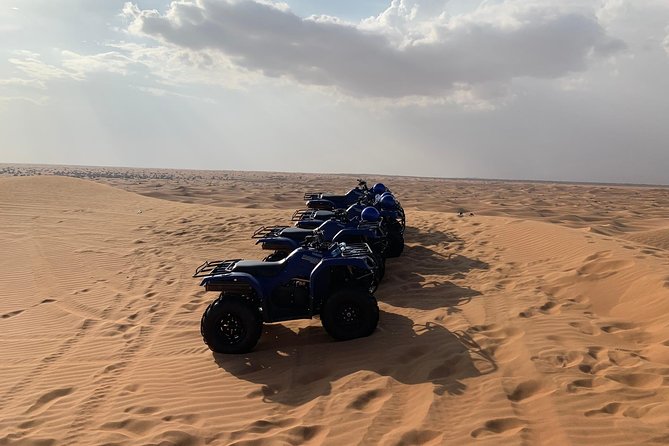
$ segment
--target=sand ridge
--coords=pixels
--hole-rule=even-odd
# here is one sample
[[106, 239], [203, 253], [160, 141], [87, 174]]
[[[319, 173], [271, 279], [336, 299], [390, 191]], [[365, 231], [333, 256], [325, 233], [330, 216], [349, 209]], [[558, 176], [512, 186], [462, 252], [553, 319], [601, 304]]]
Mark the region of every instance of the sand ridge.
[[[388, 260], [386, 278], [376, 293], [382, 311], [378, 330], [369, 338], [333, 343], [316, 320], [268, 325], [254, 352], [240, 356], [213, 355], [200, 340], [198, 319], [214, 293], [204, 293], [189, 275], [205, 259], [238, 257], [261, 258], [262, 252], [249, 240], [253, 228], [266, 223], [287, 223], [289, 206], [300, 199], [287, 190], [303, 180], [285, 173], [287, 181], [265, 177], [254, 188], [253, 175], [244, 180], [246, 200], [255, 200], [251, 209], [223, 187], [200, 203], [198, 188], [210, 188], [203, 180], [191, 179], [191, 203], [183, 203], [183, 192], [166, 180], [157, 190], [161, 199], [128, 192], [139, 184], [125, 184], [124, 190], [88, 180], [48, 176], [0, 178], [0, 239], [6, 255], [0, 257], [0, 371], [0, 444], [576, 444], [666, 444], [669, 415], [669, 254], [664, 248], [667, 211], [653, 206], [654, 197], [637, 197], [649, 218], [630, 215], [621, 201], [630, 190], [613, 187], [608, 195], [598, 192], [611, 209], [589, 216], [591, 208], [573, 209], [565, 201], [551, 216], [537, 217], [537, 205], [523, 206], [515, 185], [480, 188], [479, 202], [490, 202], [483, 215], [458, 217], [453, 209], [430, 209], [417, 192], [430, 182], [394, 185], [409, 215], [404, 257]], [[510, 210], [498, 213], [494, 194], [516, 198], [506, 201]], [[257, 193], [271, 183], [279, 199]], [[584, 186], [558, 185], [578, 197]], [[617, 227], [610, 232], [591, 229], [608, 225]], [[661, 203], [664, 191], [652, 192]]]

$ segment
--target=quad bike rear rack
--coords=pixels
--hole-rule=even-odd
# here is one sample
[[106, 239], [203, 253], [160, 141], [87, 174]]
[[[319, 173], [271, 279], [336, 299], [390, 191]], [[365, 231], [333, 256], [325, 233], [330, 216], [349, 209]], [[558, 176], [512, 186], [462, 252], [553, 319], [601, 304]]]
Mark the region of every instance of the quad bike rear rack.
[[304, 194], [304, 200], [307, 201], [321, 198], [323, 194], [322, 192], [308, 192]]
[[231, 260], [226, 260], [206, 261], [196, 269], [195, 273], [192, 277], [196, 278], [203, 277], [207, 277], [219, 274], [222, 274], [230, 271], [232, 266], [242, 259], [233, 259]]
[[257, 229], [253, 234], [251, 238], [254, 239], [259, 239], [264, 238], [270, 236], [274, 236], [278, 234], [282, 230], [288, 228], [287, 226], [276, 225], [278, 226], [263, 226]]
[[313, 219], [314, 216], [316, 211], [312, 209], [297, 209], [293, 214], [291, 218], [291, 221], [299, 221], [309, 219]]

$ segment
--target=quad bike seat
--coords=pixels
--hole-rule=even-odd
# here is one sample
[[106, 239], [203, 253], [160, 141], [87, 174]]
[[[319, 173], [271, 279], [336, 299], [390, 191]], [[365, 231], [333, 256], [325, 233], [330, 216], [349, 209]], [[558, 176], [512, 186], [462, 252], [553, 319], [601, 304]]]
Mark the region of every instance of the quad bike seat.
[[335, 216], [335, 213], [331, 211], [319, 210], [314, 213], [314, 215], [313, 219], [316, 220], [327, 220]]
[[306, 229], [295, 227], [289, 227], [282, 230], [279, 235], [296, 241], [303, 241], [308, 236], [313, 235], [313, 229]]
[[253, 260], [241, 260], [236, 263], [232, 269], [232, 272], [241, 272], [250, 274], [255, 276], [268, 277], [272, 277], [278, 275], [282, 270], [284, 266], [284, 261], [268, 262]]
[[347, 197], [347, 195], [322, 195], [321, 199], [325, 200], [336, 201], [342, 201], [346, 199]]

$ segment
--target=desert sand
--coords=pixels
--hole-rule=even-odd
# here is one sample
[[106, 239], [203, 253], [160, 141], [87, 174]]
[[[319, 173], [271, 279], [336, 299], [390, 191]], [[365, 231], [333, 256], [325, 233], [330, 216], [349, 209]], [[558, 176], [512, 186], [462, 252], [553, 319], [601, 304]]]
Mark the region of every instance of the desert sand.
[[381, 311], [378, 330], [369, 338], [334, 343], [316, 320], [267, 325], [254, 352], [242, 356], [214, 355], [202, 342], [198, 328], [202, 311], [216, 295], [202, 291], [191, 273], [206, 259], [264, 257], [249, 237], [258, 225], [288, 223], [291, 210], [300, 206], [303, 192], [310, 190], [342, 191], [354, 185], [356, 176], [301, 174], [185, 171], [0, 165], [0, 361], [0, 445], [196, 445], [357, 444], [536, 445], [620, 445], [669, 443], [669, 188], [659, 187], [378, 177], [396, 192], [408, 212], [405, 255], [388, 261], [386, 277], [376, 293]]

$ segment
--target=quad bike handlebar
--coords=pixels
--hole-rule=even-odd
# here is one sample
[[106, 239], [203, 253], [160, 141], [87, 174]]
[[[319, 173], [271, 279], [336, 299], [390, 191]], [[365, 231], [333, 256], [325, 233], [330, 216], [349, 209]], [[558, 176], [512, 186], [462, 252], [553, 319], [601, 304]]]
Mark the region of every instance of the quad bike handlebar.
[[323, 231], [318, 229], [313, 230], [313, 235], [307, 236], [305, 239], [305, 244], [312, 248], [319, 250], [325, 251], [330, 249], [332, 242], [326, 241], [324, 235]]

